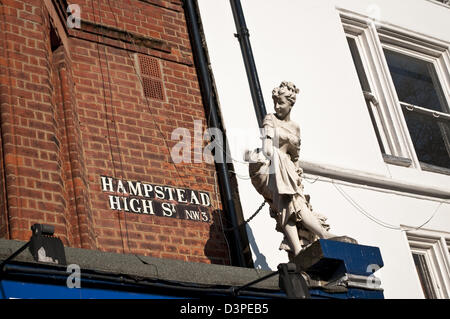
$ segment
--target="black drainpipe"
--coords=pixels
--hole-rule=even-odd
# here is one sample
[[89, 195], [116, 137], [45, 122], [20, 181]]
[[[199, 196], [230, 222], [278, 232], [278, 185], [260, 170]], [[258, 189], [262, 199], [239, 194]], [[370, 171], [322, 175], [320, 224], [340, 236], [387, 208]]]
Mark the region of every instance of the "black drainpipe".
[[236, 36], [239, 41], [246, 71], [254, 107], [259, 127], [263, 128], [263, 121], [267, 113], [256, 68], [249, 37], [249, 31], [246, 24], [240, 0], [230, 0], [232, 10], [237, 32]]
[[[203, 46], [198, 23], [195, 0], [184, 0], [184, 6], [187, 23], [191, 40], [192, 47], [204, 103], [208, 114], [210, 118], [211, 127], [217, 128], [221, 128], [220, 122], [217, 111], [218, 107], [215, 99], [213, 96], [213, 88], [209, 71], [207, 60]], [[227, 157], [225, 151], [226, 148], [224, 144], [221, 151], [223, 160], [220, 164], [216, 162], [216, 167], [218, 174], [220, 187], [222, 192], [222, 203], [233, 228], [232, 233], [233, 238], [232, 242], [234, 249], [236, 261], [236, 265], [242, 267], [246, 267], [238, 224], [232, 189], [229, 177], [229, 171], [226, 162]], [[215, 152], [219, 151], [216, 147]]]

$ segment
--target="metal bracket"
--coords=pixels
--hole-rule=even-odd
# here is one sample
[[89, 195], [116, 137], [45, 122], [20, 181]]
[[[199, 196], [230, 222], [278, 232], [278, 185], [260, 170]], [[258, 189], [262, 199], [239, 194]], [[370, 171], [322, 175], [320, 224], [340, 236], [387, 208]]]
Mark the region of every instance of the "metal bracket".
[[287, 297], [290, 299], [308, 299], [311, 297], [309, 291], [308, 286], [305, 280], [301, 274], [297, 270], [296, 264], [292, 263], [288, 263], [286, 264], [280, 264], [278, 267], [279, 275], [279, 287], [286, 292]]
[[371, 290], [378, 291], [384, 291], [381, 287], [381, 282], [379, 278], [374, 276], [365, 276], [350, 274], [346, 273], [341, 277], [327, 281], [315, 280], [308, 277], [308, 283], [311, 288], [317, 288], [322, 289], [330, 293], [338, 293], [347, 292], [351, 288]]
[[297, 266], [293, 263], [278, 264], [278, 270], [271, 273], [249, 283], [240, 287], [232, 288], [232, 293], [234, 296], [238, 296], [240, 291], [242, 290], [274, 276], [278, 274], [279, 276], [279, 285], [280, 289], [284, 291], [289, 299], [303, 299], [310, 298], [310, 296], [307, 283], [300, 273], [297, 270]]
[[42, 224], [35, 224], [31, 227], [32, 233], [30, 240], [7, 258], [0, 264], [0, 271], [3, 271], [6, 264], [12, 260], [27, 248], [28, 248], [35, 261], [40, 262], [45, 262], [63, 265], [66, 265], [66, 259], [63, 242], [58, 238], [53, 236], [54, 230], [54, 226]]

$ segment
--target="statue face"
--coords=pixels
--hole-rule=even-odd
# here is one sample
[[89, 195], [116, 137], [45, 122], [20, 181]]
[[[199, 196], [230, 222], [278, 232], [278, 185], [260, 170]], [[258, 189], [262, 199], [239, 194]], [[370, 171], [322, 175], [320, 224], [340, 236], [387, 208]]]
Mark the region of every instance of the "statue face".
[[274, 97], [274, 107], [276, 114], [279, 119], [284, 119], [290, 112], [292, 108], [292, 104], [288, 100], [285, 95], [281, 95], [277, 97]]

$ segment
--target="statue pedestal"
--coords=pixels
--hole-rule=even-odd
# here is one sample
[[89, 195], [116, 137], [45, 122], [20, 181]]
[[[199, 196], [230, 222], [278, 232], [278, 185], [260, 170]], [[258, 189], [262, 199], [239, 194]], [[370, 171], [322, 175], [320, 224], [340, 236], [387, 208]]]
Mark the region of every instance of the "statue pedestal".
[[297, 265], [297, 270], [302, 272], [308, 284], [311, 297], [322, 298], [357, 299], [383, 299], [384, 297], [380, 280], [372, 274], [384, 266], [379, 248], [330, 240], [320, 239], [298, 254], [293, 261]]

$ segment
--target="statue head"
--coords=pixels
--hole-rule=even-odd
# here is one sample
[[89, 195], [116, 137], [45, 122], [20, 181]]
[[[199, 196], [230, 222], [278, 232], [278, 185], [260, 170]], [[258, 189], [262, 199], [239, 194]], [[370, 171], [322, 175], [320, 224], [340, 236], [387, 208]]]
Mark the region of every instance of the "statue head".
[[286, 118], [289, 119], [288, 115], [289, 115], [292, 108], [296, 101], [296, 96], [299, 92], [299, 89], [291, 82], [283, 81], [279, 87], [275, 88], [272, 92], [272, 96], [274, 103], [274, 107], [278, 118], [282, 119]]
[[280, 86], [273, 89], [272, 93], [272, 97], [274, 101], [280, 97], [283, 96], [290, 102], [292, 106], [295, 104], [296, 100], [296, 96], [299, 92], [299, 89], [292, 82], [284, 81], [280, 84]]

